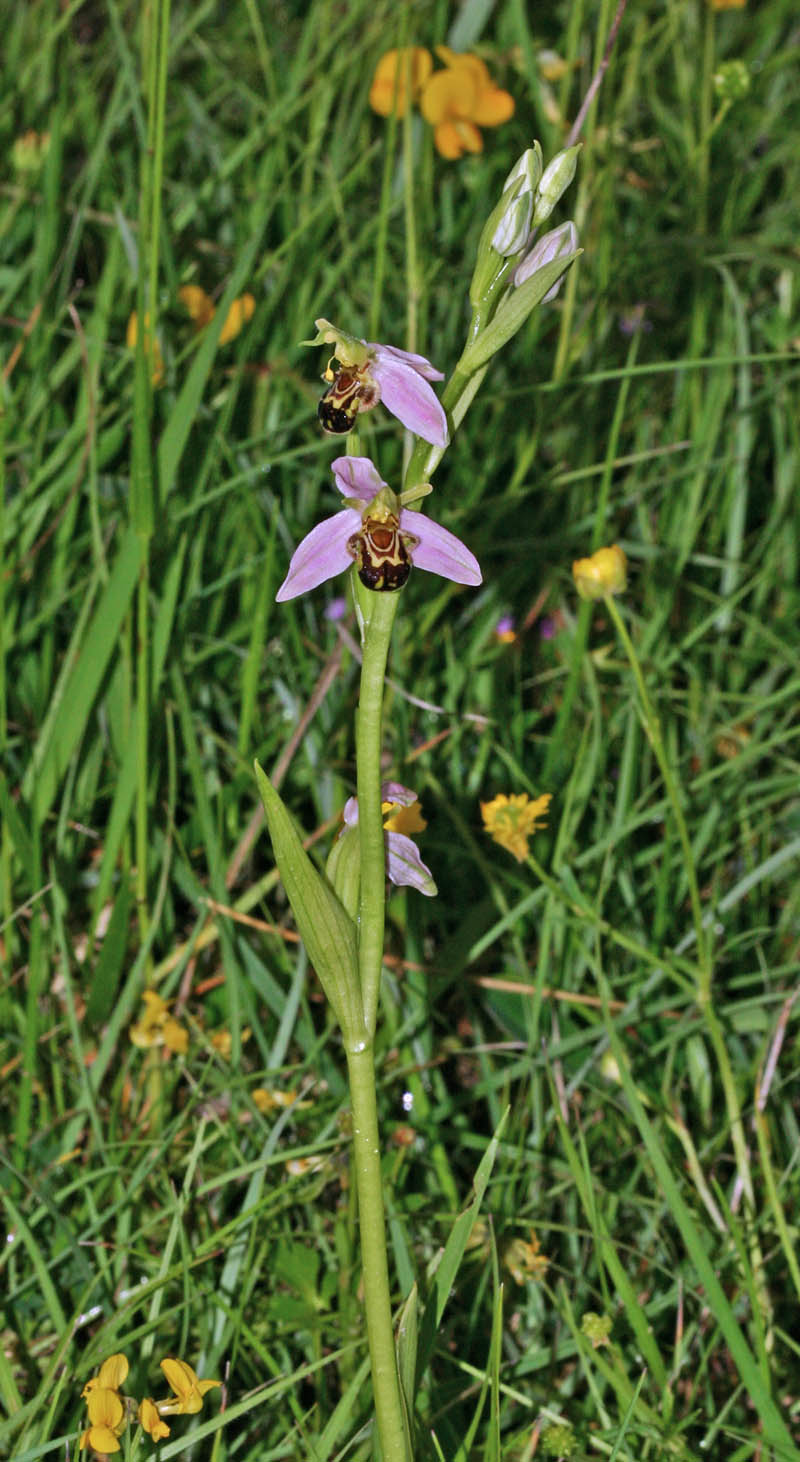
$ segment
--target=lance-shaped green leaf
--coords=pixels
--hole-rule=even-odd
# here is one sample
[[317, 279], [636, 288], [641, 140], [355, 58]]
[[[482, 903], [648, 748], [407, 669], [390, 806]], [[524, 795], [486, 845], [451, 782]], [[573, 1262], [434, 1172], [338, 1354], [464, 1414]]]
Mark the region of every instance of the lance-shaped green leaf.
[[290, 816], [278, 793], [272, 786], [260, 765], [256, 761], [255, 770], [279, 872], [303, 942], [325, 993], [335, 1012], [347, 1041], [359, 1042], [366, 1038], [360, 989], [355, 925], [326, 879], [320, 875], [306, 853]]
[[465, 375], [469, 375], [484, 365], [516, 334], [532, 311], [545, 297], [582, 251], [578, 249], [545, 265], [519, 286], [511, 289], [501, 301], [493, 319], [487, 327], [463, 353], [458, 368]]

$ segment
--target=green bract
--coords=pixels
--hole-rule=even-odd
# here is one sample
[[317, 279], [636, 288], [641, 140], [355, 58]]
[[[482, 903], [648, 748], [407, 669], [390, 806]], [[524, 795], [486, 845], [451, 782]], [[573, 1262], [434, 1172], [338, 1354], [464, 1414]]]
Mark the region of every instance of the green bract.
[[327, 880], [318, 873], [305, 851], [288, 811], [257, 761], [255, 770], [279, 872], [302, 939], [326, 995], [339, 1021], [347, 1042], [361, 1043], [366, 1037], [358, 971], [356, 926]]
[[579, 250], [545, 265], [521, 285], [507, 294], [501, 301], [492, 322], [463, 353], [459, 366], [465, 375], [471, 374], [485, 364], [516, 334], [531, 312], [541, 301], [583, 250]]

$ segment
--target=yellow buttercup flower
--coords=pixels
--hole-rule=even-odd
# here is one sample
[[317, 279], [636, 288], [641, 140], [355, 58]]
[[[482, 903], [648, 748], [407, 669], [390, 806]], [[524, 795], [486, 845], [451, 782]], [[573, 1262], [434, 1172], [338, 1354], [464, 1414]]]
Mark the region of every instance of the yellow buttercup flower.
[[219, 1380], [200, 1380], [191, 1366], [178, 1358], [168, 1357], [160, 1362], [160, 1366], [174, 1394], [174, 1399], [157, 1403], [160, 1415], [181, 1414], [191, 1414], [201, 1411], [203, 1397], [210, 1389], [222, 1386]]
[[434, 126], [434, 142], [440, 154], [449, 159], [459, 158], [466, 152], [479, 153], [484, 144], [480, 128], [500, 125], [514, 115], [515, 105], [512, 96], [494, 84], [484, 62], [476, 55], [455, 53], [445, 46], [438, 46], [437, 55], [445, 62], [445, 69], [434, 73], [425, 84], [421, 96], [420, 107], [423, 117]]
[[714, 10], [720, 11], [729, 9], [744, 8], [748, 0], [708, 0], [710, 7]]
[[96, 1451], [106, 1455], [120, 1451], [118, 1438], [125, 1425], [125, 1408], [117, 1392], [109, 1387], [98, 1386], [86, 1397], [89, 1416], [89, 1427], [82, 1433], [79, 1444], [80, 1448], [92, 1447]]
[[532, 801], [527, 794], [513, 794], [509, 797], [501, 793], [490, 802], [481, 804], [481, 812], [486, 830], [494, 841], [511, 853], [520, 862], [524, 861], [528, 853], [529, 838], [534, 832], [545, 825], [551, 794], [545, 794]]
[[[164, 367], [162, 351], [158, 339], [151, 336], [149, 313], [145, 313], [143, 351], [150, 364], [152, 386], [157, 387], [163, 383], [164, 377]], [[138, 337], [138, 323], [137, 312], [134, 310], [129, 317], [126, 329], [126, 342], [129, 349], [134, 350], [136, 346]]]
[[81, 1393], [82, 1398], [86, 1399], [95, 1389], [102, 1388], [118, 1391], [126, 1379], [129, 1369], [129, 1364], [124, 1354], [116, 1353], [106, 1359], [102, 1364], [97, 1376], [90, 1379], [85, 1385]]
[[429, 51], [422, 47], [406, 47], [389, 50], [379, 59], [369, 91], [369, 103], [373, 110], [380, 115], [388, 117], [394, 109], [399, 117], [404, 116], [410, 103], [416, 101], [433, 68], [433, 62]]
[[586, 600], [602, 599], [606, 594], [614, 594], [624, 591], [626, 585], [627, 561], [623, 551], [617, 544], [598, 549], [591, 557], [574, 561], [572, 567], [573, 576], [579, 595]]
[[140, 1404], [138, 1410], [138, 1419], [142, 1427], [150, 1436], [154, 1442], [170, 1435], [170, 1429], [161, 1417], [157, 1404], [150, 1398], [145, 1398]]

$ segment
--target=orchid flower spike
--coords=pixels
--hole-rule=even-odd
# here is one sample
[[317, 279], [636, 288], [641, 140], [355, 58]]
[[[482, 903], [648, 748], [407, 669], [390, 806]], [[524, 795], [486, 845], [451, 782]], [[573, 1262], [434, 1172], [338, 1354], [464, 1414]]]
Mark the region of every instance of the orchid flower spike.
[[412, 565], [459, 583], [477, 587], [482, 581], [480, 566], [472, 553], [456, 536], [420, 512], [402, 505], [425, 494], [417, 487], [399, 496], [383, 481], [369, 457], [337, 457], [332, 464], [337, 488], [351, 505], [316, 525], [299, 544], [291, 559], [288, 573], [275, 597], [279, 603], [303, 594], [355, 564], [361, 583], [375, 591], [398, 591], [407, 581]]
[[429, 382], [443, 379], [443, 373], [437, 371], [425, 357], [390, 346], [365, 341], [340, 330], [323, 317], [315, 321], [318, 333], [314, 340], [303, 342], [308, 345], [330, 344], [335, 348], [323, 377], [328, 387], [319, 404], [318, 415], [323, 429], [333, 435], [352, 431], [358, 412], [371, 409], [381, 401], [404, 426], [429, 443], [441, 447], [448, 446], [449, 436], [446, 415]]

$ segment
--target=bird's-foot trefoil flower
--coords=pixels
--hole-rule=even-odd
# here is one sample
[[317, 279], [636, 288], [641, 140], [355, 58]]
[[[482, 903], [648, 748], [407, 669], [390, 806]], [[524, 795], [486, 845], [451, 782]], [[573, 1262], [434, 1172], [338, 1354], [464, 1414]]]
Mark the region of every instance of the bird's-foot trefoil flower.
[[126, 1424], [126, 1415], [124, 1403], [114, 1388], [98, 1385], [86, 1396], [89, 1419], [89, 1425], [82, 1433], [79, 1444], [80, 1450], [89, 1447], [100, 1453], [107, 1455], [121, 1451], [118, 1439]]
[[81, 1393], [82, 1399], [87, 1399], [92, 1392], [99, 1388], [105, 1388], [117, 1391], [123, 1385], [129, 1370], [129, 1364], [124, 1354], [116, 1353], [106, 1359], [102, 1364], [97, 1376], [89, 1379], [86, 1383]]
[[519, 862], [523, 862], [528, 853], [528, 842], [531, 835], [545, 825], [551, 794], [545, 794], [532, 801], [526, 793], [508, 795], [500, 794], [489, 803], [481, 803], [481, 812], [486, 830], [494, 841], [511, 853]]
[[456, 53], [445, 46], [436, 46], [437, 55], [444, 63], [445, 69], [434, 73], [427, 81], [422, 91], [420, 109], [423, 116], [434, 128], [434, 142], [439, 153], [447, 159], [457, 159], [466, 152], [477, 153], [484, 147], [480, 128], [498, 126], [514, 115], [515, 103], [510, 94], [495, 85], [484, 62], [477, 55]]
[[160, 1415], [183, 1414], [190, 1414], [198, 1412], [202, 1409], [203, 1397], [210, 1389], [221, 1386], [221, 1382], [217, 1380], [200, 1379], [189, 1363], [174, 1357], [168, 1357], [160, 1362], [160, 1366], [174, 1394], [173, 1398], [168, 1401], [156, 1403]]
[[138, 1408], [138, 1419], [142, 1427], [155, 1442], [170, 1435], [170, 1428], [163, 1420], [159, 1412], [157, 1404], [150, 1398], [144, 1398]]
[[323, 429], [332, 434], [343, 434], [352, 431], [358, 412], [370, 410], [380, 402], [407, 428], [432, 445], [443, 447], [448, 444], [449, 436], [446, 415], [429, 382], [444, 379], [425, 357], [390, 346], [366, 341], [342, 331], [322, 317], [315, 321], [318, 333], [314, 339], [303, 343], [312, 346], [326, 344], [335, 348], [323, 377], [329, 386], [318, 406], [318, 416]]
[[410, 101], [416, 101], [433, 68], [433, 61], [429, 51], [423, 47], [409, 46], [387, 51], [378, 61], [369, 92], [369, 102], [372, 109], [381, 116], [388, 117], [395, 111], [398, 117], [405, 116]]
[[142, 997], [145, 1006], [145, 1010], [139, 1021], [130, 1027], [129, 1035], [133, 1044], [141, 1048], [163, 1046], [173, 1053], [185, 1054], [188, 1048], [188, 1032], [170, 1013], [168, 1005], [155, 990], [144, 990]]
[[[199, 331], [210, 323], [216, 312], [213, 300], [200, 286], [189, 284], [179, 288], [178, 296]], [[252, 294], [246, 293], [233, 300], [220, 333], [218, 341], [219, 346], [223, 346], [238, 336], [255, 312], [256, 302]]]
[[429, 492], [427, 483], [398, 495], [384, 482], [368, 457], [338, 457], [332, 465], [337, 487], [351, 505], [318, 524], [302, 540], [291, 559], [288, 573], [275, 598], [280, 603], [306, 592], [355, 564], [361, 582], [372, 591], [390, 591], [403, 588], [413, 565], [465, 585], [477, 586], [482, 580], [479, 564], [472, 553], [456, 536], [420, 512], [406, 506]]

